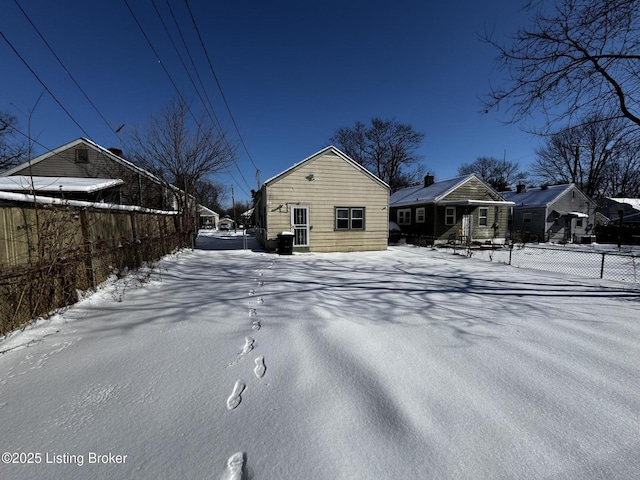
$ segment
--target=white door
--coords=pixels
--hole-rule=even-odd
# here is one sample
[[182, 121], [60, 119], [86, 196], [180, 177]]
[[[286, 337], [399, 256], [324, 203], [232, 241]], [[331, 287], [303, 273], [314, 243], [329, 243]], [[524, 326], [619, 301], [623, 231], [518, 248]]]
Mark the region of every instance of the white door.
[[463, 242], [467, 244], [471, 242], [472, 236], [472, 227], [473, 223], [472, 220], [472, 216], [468, 214], [464, 214], [462, 218], [462, 230]]
[[293, 207], [291, 217], [292, 231], [294, 234], [294, 246], [309, 246], [309, 207]]

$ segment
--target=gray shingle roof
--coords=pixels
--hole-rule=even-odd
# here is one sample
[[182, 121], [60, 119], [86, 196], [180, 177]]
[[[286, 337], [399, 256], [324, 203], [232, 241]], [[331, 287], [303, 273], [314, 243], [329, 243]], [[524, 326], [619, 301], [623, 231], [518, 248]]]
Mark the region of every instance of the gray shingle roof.
[[520, 193], [513, 191], [501, 192], [501, 194], [506, 200], [514, 202], [516, 206], [539, 207], [543, 207], [552, 203], [560, 196], [572, 187], [574, 184], [564, 184], [545, 187], [532, 188]]

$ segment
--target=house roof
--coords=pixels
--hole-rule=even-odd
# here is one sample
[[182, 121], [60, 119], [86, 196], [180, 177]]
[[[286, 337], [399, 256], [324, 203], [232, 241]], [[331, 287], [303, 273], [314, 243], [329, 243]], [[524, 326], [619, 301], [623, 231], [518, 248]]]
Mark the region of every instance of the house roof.
[[115, 211], [131, 211], [147, 213], [155, 213], [169, 215], [175, 215], [179, 212], [173, 211], [166, 211], [130, 205], [113, 204], [109, 203], [81, 201], [64, 199], [49, 196], [39, 195], [35, 196], [31, 194], [14, 192], [0, 191], [0, 201], [47, 205], [53, 205], [72, 206], [82, 208], [91, 208]]
[[564, 184], [545, 187], [531, 188], [519, 193], [516, 191], [511, 191], [501, 192], [502, 196], [507, 200], [515, 202], [515, 206], [538, 207], [544, 207], [555, 202], [563, 194], [575, 186], [574, 184]]
[[30, 164], [33, 165], [53, 156], [57, 155], [66, 150], [74, 147], [78, 145], [83, 144], [98, 151], [112, 160], [148, 178], [157, 183], [165, 185], [174, 190], [179, 190], [176, 186], [169, 184], [150, 172], [119, 156], [107, 149], [86, 138], [79, 138], [52, 150], [10, 169], [0, 173], [0, 177], [6, 176], [10, 176], [14, 173], [20, 171]]
[[323, 154], [330, 152], [338, 156], [358, 170], [370, 177], [375, 181], [389, 189], [389, 185], [352, 159], [343, 152], [334, 146], [328, 146], [323, 149], [313, 154], [301, 161], [293, 165], [289, 168], [265, 181], [263, 185], [268, 185], [275, 182], [288, 175], [306, 163]]
[[[510, 205], [513, 203], [500, 200], [476, 200], [472, 199], [452, 200], [448, 201], [443, 199], [449, 194], [465, 183], [475, 178], [484, 184], [474, 173], [466, 176], [457, 177], [450, 179], [436, 182], [426, 187], [422, 184], [404, 188], [393, 193], [390, 198], [390, 207], [398, 207], [436, 203], [444, 205]], [[486, 188], [494, 192], [499, 199], [501, 195], [489, 186], [485, 184]]]
[[610, 200], [620, 204], [626, 204], [637, 210], [640, 210], [640, 198], [612, 197], [608, 199]]
[[124, 184], [124, 180], [118, 179], [84, 178], [70, 177], [52, 177], [30, 176], [14, 175], [16, 176], [0, 177], [0, 191], [10, 191], [19, 192], [28, 191], [43, 192], [92, 193], [112, 187]]
[[202, 205], [198, 205], [198, 213], [202, 216], [210, 216], [214, 217], [219, 216], [219, 214], [206, 207]]

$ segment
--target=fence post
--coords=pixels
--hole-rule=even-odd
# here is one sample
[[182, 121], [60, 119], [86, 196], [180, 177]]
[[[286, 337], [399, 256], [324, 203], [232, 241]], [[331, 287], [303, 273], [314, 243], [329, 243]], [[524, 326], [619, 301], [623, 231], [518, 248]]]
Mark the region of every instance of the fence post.
[[80, 210], [80, 215], [82, 238], [85, 267], [87, 271], [87, 276], [92, 289], [96, 287], [96, 278], [92, 258], [93, 254], [91, 246], [91, 242], [89, 236], [89, 232], [87, 214], [87, 210], [85, 209]]
[[604, 278], [603, 277], [604, 270], [605, 258], [605, 253], [602, 253], [601, 265], [600, 274], [600, 279]]
[[508, 265], [511, 265], [512, 263], [512, 258], [513, 246], [513, 242], [512, 242], [509, 247], [509, 258]]
[[134, 253], [136, 264], [136, 268], [142, 265], [142, 261], [140, 253], [139, 244], [140, 242], [137, 230], [136, 217], [134, 212], [130, 212], [130, 219], [132, 231], [133, 239], [133, 245]]

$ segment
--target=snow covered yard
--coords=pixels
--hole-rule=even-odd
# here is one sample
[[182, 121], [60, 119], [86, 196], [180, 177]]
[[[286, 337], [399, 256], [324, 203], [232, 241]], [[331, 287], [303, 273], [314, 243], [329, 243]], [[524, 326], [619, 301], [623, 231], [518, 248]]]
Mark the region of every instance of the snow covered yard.
[[384, 252], [279, 256], [251, 250], [225, 250], [240, 245], [238, 237], [210, 235], [198, 238], [199, 249], [166, 258], [150, 283], [122, 291], [111, 284], [62, 314], [0, 341], [0, 393], [1, 451], [27, 454], [10, 460], [40, 460], [39, 464], [0, 464], [0, 478], [126, 478], [301, 479], [627, 479], [640, 477], [640, 293], [635, 285], [538, 272], [412, 247], [394, 247]]

